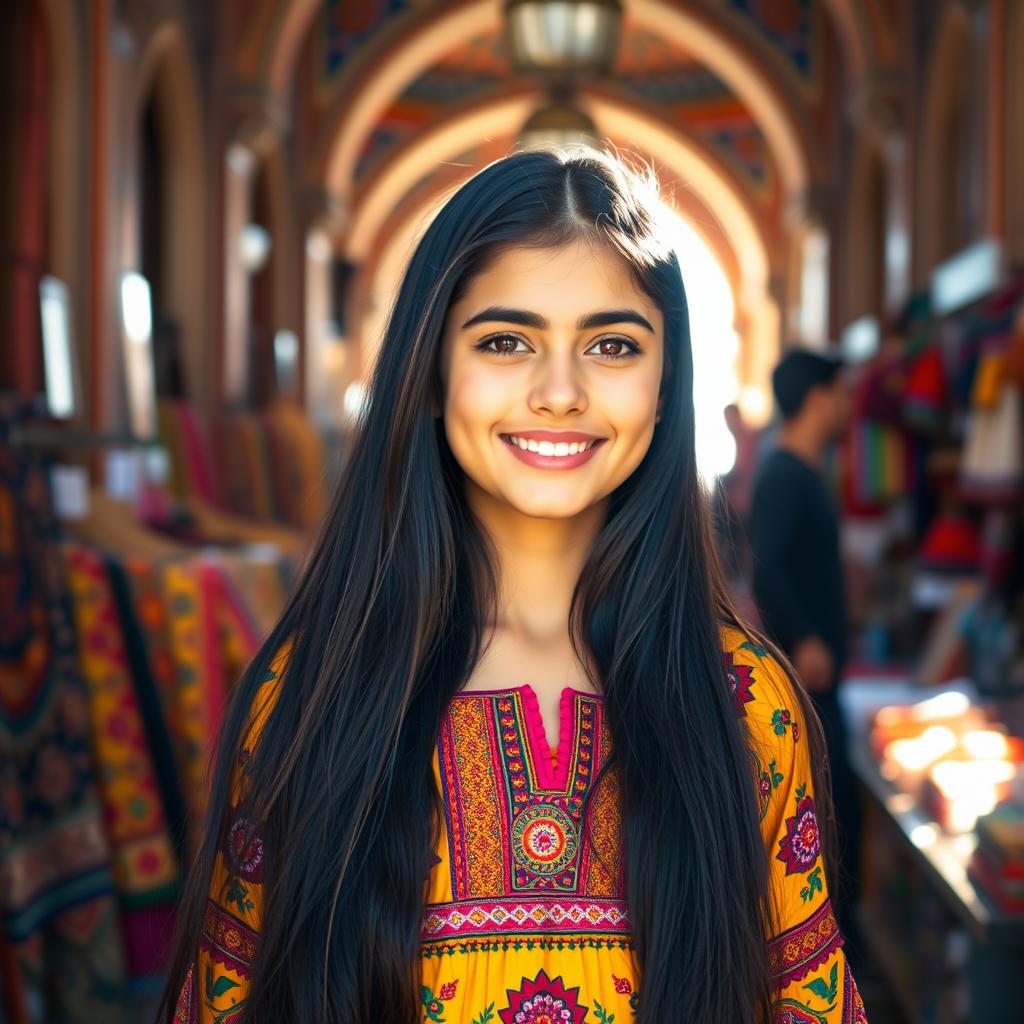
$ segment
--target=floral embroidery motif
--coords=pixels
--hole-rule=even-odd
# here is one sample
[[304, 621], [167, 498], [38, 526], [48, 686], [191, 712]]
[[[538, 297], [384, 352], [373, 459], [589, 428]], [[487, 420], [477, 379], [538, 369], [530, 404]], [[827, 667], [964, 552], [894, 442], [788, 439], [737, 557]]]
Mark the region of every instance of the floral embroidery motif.
[[800, 785], [796, 791], [796, 814], [786, 819], [786, 834], [779, 842], [779, 851], [775, 857], [786, 864], [786, 874], [808, 871], [817, 859], [820, 851], [820, 837], [813, 797], [806, 794], [806, 785]]
[[739, 649], [751, 652], [760, 660], [767, 656], [767, 649], [751, 640], [747, 640], [739, 645]]
[[[605, 899], [623, 900], [617, 786], [612, 772], [591, 799], [589, 830], [584, 830], [584, 811], [591, 782], [602, 767], [610, 740], [598, 699], [567, 689], [563, 692], [563, 728], [572, 728], [572, 741], [557, 770], [541, 765], [537, 751], [537, 721], [529, 719], [533, 694], [516, 688], [454, 700], [442, 727], [438, 748], [455, 913], [468, 902], [491, 905], [459, 920], [455, 931], [461, 934], [468, 923], [484, 931], [496, 923], [493, 914], [506, 915], [503, 900], [515, 906], [534, 893], [564, 894], [584, 904]], [[574, 930], [586, 923], [564, 918]]]
[[[773, 1024], [827, 1024], [828, 1019], [835, 1007], [838, 988], [838, 960], [832, 964], [828, 979], [817, 977], [801, 986], [811, 993], [811, 998], [821, 1001], [828, 1005], [819, 1010], [795, 999], [787, 998], [776, 1001], [773, 1005]], [[848, 966], [844, 975], [844, 983], [849, 974]]]
[[518, 861], [531, 872], [542, 875], [552, 875], [557, 873], [575, 857], [578, 842], [575, 823], [569, 814], [552, 804], [542, 803], [525, 809], [516, 817], [512, 830], [512, 850]]
[[844, 967], [844, 991], [842, 1017], [842, 1024], [869, 1024], [863, 1001], [858, 989], [848, 961], [846, 961]]
[[442, 1014], [445, 1008], [444, 1004], [455, 997], [458, 978], [441, 985], [436, 996], [429, 986], [421, 986], [421, 999], [424, 1011], [424, 1021], [429, 1021], [435, 1024], [447, 1024]]
[[768, 765], [769, 770], [765, 771], [757, 752], [749, 749], [749, 753], [751, 757], [751, 766], [754, 770], [754, 777], [757, 783], [758, 791], [758, 820], [764, 820], [764, 816], [768, 813], [768, 803], [771, 797], [771, 792], [782, 780], [782, 773], [775, 771], [775, 762], [773, 761]]
[[240, 816], [232, 822], [227, 835], [224, 848], [228, 870], [249, 882], [263, 883], [263, 868], [264, 846], [257, 825]]
[[771, 721], [775, 735], [781, 736], [785, 735], [787, 727], [791, 728], [794, 742], [798, 742], [800, 735], [800, 730], [799, 723], [793, 720], [789, 709], [774, 709], [772, 716]]
[[821, 876], [821, 867], [820, 865], [807, 875], [808, 884], [801, 888], [800, 893], [802, 902], [808, 902], [812, 899], [815, 892], [823, 892], [823, 884]]
[[775, 937], [768, 945], [768, 955], [771, 974], [779, 989], [804, 978], [809, 972], [822, 965], [844, 943], [830, 902], [827, 898], [816, 911], [804, 921]]
[[244, 999], [233, 1001], [231, 1005], [226, 1008], [219, 1008], [215, 1005], [216, 1001], [228, 995], [232, 990], [241, 988], [238, 982], [226, 975], [214, 975], [212, 965], [207, 965], [204, 992], [204, 1000], [207, 1007], [212, 1013], [215, 1024], [233, 1024], [240, 1020], [245, 1003]]
[[731, 692], [736, 705], [737, 713], [742, 716], [746, 715], [744, 704], [755, 700], [749, 688], [754, 684], [753, 670], [751, 666], [742, 664], [735, 664], [732, 653], [723, 653], [723, 660]]
[[550, 979], [542, 968], [533, 981], [524, 977], [518, 990], [506, 990], [510, 1005], [498, 1013], [503, 1024], [584, 1024], [589, 1009], [578, 1002], [579, 988], [566, 989], [561, 977]]
[[802, 988], [809, 990], [819, 999], [829, 1004], [825, 1012], [830, 1012], [834, 1007], [834, 1003], [836, 998], [838, 981], [837, 977], [839, 962], [833, 962], [828, 980], [818, 977], [803, 985]]
[[777, 1000], [773, 1005], [773, 1024], [828, 1024], [827, 1019], [823, 1014], [813, 1010], [796, 1000], [788, 999]]
[[629, 995], [629, 1005], [632, 1016], [636, 1016], [639, 1008], [639, 992], [633, 990], [632, 984], [628, 978], [621, 978], [612, 974], [613, 985], [616, 992], [621, 995]]

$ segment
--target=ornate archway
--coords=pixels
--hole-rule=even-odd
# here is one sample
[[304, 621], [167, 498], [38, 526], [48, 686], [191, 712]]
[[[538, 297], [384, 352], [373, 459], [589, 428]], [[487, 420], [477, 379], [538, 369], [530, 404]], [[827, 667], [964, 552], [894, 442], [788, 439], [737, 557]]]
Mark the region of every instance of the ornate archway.
[[[130, 150], [136, 164], [141, 169], [140, 131], [147, 103], [153, 102], [163, 140], [166, 212], [161, 229], [164, 277], [161, 283], [165, 308], [180, 325], [182, 359], [186, 393], [203, 406], [210, 400], [211, 350], [205, 342], [211, 291], [205, 256], [208, 250], [206, 231], [207, 198], [203, 124], [194, 64], [182, 26], [174, 20], [159, 24], [149, 35], [140, 61], [131, 113], [133, 137]], [[141, 267], [138, 233], [125, 233], [124, 267]], [[137, 201], [124, 209], [139, 208]], [[137, 179], [133, 188], [141, 187]]]

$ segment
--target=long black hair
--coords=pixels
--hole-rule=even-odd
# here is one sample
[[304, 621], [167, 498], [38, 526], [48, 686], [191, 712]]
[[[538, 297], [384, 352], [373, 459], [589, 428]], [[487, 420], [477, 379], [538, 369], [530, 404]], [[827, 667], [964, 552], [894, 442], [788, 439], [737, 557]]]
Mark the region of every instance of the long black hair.
[[[194, 955], [235, 764], [253, 700], [274, 652], [293, 640], [285, 681], [248, 764], [247, 818], [264, 822], [266, 892], [245, 1020], [414, 1023], [418, 1018], [417, 950], [440, 805], [430, 762], [447, 702], [472, 672], [494, 613], [499, 568], [494, 549], [466, 503], [461, 469], [445, 439], [439, 358], [445, 316], [470, 279], [504, 246], [552, 247], [585, 238], [616, 252], [664, 314], [665, 362], [661, 419], [642, 463], [610, 497], [608, 513], [575, 587], [568, 626], [578, 656], [604, 694], [623, 809], [625, 874], [641, 993], [639, 1021], [749, 1022], [769, 1019], [770, 981], [765, 946], [773, 915], [746, 734], [725, 680], [719, 626], [739, 623], [717, 569], [705, 493], [696, 468], [692, 362], [686, 302], [678, 262], [660, 227], [652, 177], [594, 149], [519, 152], [489, 165], [457, 190], [437, 214], [411, 256], [386, 327], [366, 406], [326, 521], [280, 619], [240, 681], [225, 718], [210, 791], [208, 830], [183, 900], [178, 943], [162, 1008], [167, 1016]], [[818, 720], [806, 695], [796, 686], [813, 749], [812, 766], [819, 777], [824, 763]], [[827, 802], [827, 787], [818, 779], [819, 804]]]

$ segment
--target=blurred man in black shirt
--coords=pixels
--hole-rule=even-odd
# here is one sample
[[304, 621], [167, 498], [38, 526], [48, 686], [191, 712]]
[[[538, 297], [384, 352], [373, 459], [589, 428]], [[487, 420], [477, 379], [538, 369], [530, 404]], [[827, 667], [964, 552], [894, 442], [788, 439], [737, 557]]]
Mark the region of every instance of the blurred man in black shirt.
[[850, 387], [839, 358], [804, 350], [792, 350], [780, 361], [773, 374], [773, 389], [782, 419], [775, 450], [766, 457], [755, 482], [749, 530], [753, 562], [753, 592], [767, 632], [788, 655], [821, 716], [828, 748], [840, 844], [839, 866], [846, 882], [845, 897], [835, 901], [842, 932], [852, 941], [858, 932], [850, 913], [859, 891], [857, 864], [861, 821], [860, 797], [847, 754], [847, 733], [838, 702], [838, 688], [847, 654], [847, 621], [837, 508], [821, 474], [827, 450], [846, 433], [851, 413]]

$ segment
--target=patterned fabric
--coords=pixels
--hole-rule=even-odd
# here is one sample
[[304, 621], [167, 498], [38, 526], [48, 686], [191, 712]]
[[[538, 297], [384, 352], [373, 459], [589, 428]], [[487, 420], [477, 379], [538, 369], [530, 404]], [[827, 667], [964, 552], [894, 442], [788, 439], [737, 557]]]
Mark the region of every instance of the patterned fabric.
[[114, 879], [121, 905], [130, 972], [134, 978], [159, 974], [166, 952], [164, 945], [173, 928], [173, 902], [179, 890], [179, 866], [170, 836], [139, 702], [129, 665], [111, 585], [101, 555], [75, 544], [65, 544], [64, 553], [80, 651], [80, 665], [89, 687], [89, 713], [94, 757], [107, 830], [114, 854]]
[[[592, 783], [611, 750], [602, 697], [567, 687], [561, 693], [559, 743], [549, 747], [534, 689], [524, 684], [503, 689], [457, 693], [448, 706], [432, 762], [444, 809], [423, 917], [419, 960], [423, 1021], [492, 1024], [625, 1022], [636, 1017], [644, 989], [635, 967], [624, 887], [618, 786], [613, 769], [597, 788]], [[750, 737], [751, 783], [756, 786], [775, 928], [767, 946], [775, 990], [772, 1024], [862, 1024], [867, 1020], [845, 953], [825, 882], [806, 739], [792, 683], [775, 660], [738, 630], [726, 629], [722, 636], [728, 683]], [[263, 905], [263, 850], [259, 827], [231, 814], [224, 849], [218, 854], [198, 959], [181, 992], [177, 1020], [194, 1024], [236, 1020], [244, 1006]], [[288, 651], [283, 647], [255, 701], [250, 742], [255, 744], [281, 681]], [[235, 805], [245, 777], [236, 771]]]
[[166, 714], [165, 681], [159, 680], [152, 664], [147, 639], [136, 605], [132, 583], [134, 575], [120, 559], [107, 555], [103, 558], [117, 610], [129, 670], [133, 681], [146, 740], [176, 857], [180, 863], [183, 858], [187, 822], [178, 764]]
[[323, 440], [313, 424], [297, 404], [282, 398], [273, 403], [265, 417], [277, 507], [283, 519], [294, 526], [304, 529], [314, 529], [323, 521], [327, 500], [324, 483], [325, 459]]
[[31, 421], [31, 408], [17, 396], [0, 395], [0, 755], [0, 968], [4, 1007], [12, 1021], [55, 1020], [76, 1024], [126, 1019], [126, 971], [110, 864], [110, 849], [92, 776], [87, 693], [80, 671], [45, 463], [7, 443], [10, 426]]
[[221, 552], [223, 572], [233, 593], [238, 595], [244, 606], [244, 611], [258, 638], [269, 635], [280, 616], [284, 606], [286, 579], [282, 569], [282, 560], [280, 556], [268, 552], [265, 556], [247, 553], [243, 556], [233, 552]]
[[161, 709], [161, 716], [170, 738], [175, 776], [179, 783], [188, 776], [186, 768], [189, 761], [183, 741], [179, 710], [178, 677], [170, 640], [170, 618], [162, 587], [162, 567], [141, 557], [129, 557], [121, 566], [130, 593], [135, 625], [139, 632], [145, 651], [145, 661], [154, 684]]
[[225, 499], [231, 509], [243, 516], [259, 519], [274, 519], [277, 513], [271, 479], [271, 468], [269, 442], [265, 425], [257, 415], [245, 413], [236, 413], [222, 417], [217, 425], [218, 449], [218, 468], [225, 492]]
[[220, 722], [225, 692], [225, 671], [216, 610], [217, 587], [215, 570], [197, 561], [168, 564], [162, 568], [163, 586], [168, 614], [168, 633], [177, 676], [176, 699], [177, 747], [185, 760], [183, 779], [184, 793], [189, 819], [189, 850], [198, 850], [206, 810], [207, 774], [213, 740]]

